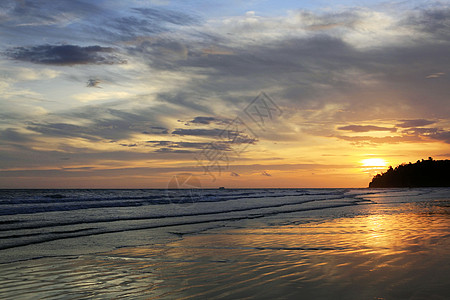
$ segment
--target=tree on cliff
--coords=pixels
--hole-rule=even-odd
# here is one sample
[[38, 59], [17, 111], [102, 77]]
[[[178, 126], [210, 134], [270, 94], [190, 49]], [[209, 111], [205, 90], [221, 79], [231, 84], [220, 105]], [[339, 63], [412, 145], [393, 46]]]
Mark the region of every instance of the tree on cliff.
[[369, 185], [370, 188], [408, 187], [450, 187], [450, 160], [433, 160], [430, 156], [427, 160], [417, 161], [416, 163], [402, 164], [394, 168], [390, 167], [385, 173], [375, 175]]

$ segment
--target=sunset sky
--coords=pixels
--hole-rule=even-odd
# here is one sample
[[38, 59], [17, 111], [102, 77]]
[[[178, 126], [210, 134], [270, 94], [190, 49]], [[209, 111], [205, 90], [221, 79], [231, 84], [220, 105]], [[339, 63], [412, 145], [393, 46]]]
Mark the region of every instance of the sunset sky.
[[450, 159], [450, 1], [366, 1], [180, 0], [83, 1], [79, 0], [1, 0], [0, 5], [0, 188], [172, 188], [176, 174], [193, 174], [202, 187], [367, 187], [371, 177], [389, 166], [425, 158]]

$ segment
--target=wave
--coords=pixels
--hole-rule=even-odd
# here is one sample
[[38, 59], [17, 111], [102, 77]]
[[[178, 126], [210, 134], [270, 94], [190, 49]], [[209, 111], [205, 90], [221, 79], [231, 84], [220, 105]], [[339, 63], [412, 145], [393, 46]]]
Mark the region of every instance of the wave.
[[[20, 234], [0, 237], [0, 239], [8, 239], [8, 242], [0, 245], [0, 250], [3, 250], [18, 247], [38, 244], [62, 239], [82, 237], [104, 234], [139, 230], [188, 225], [202, 224], [215, 222], [234, 221], [245, 219], [252, 219], [261, 218], [274, 215], [305, 211], [325, 209], [356, 205], [358, 201], [354, 201], [344, 204], [329, 205], [320, 207], [299, 208], [281, 211], [273, 211], [261, 213], [256, 213], [238, 216], [232, 216], [216, 217], [212, 219], [198, 220], [190, 220], [169, 222], [162, 224], [134, 226], [126, 228], [111, 229], [105, 228], [88, 228], [75, 230], [59, 231], [52, 231], [43, 233], [27, 234]], [[235, 212], [251, 211], [261, 208], [251, 208], [249, 209], [243, 209], [220, 212], [221, 211], [186, 215], [171, 216], [170, 218], [192, 216], [203, 216], [210, 215], [227, 214]], [[109, 223], [119, 221], [125, 221], [122, 219], [120, 220], [113, 219], [109, 220], [96, 221], [70, 224], [71, 225], [89, 224], [96, 223], [105, 222]], [[148, 218], [130, 219], [126, 221], [135, 220], [153, 220], [162, 218], [150, 217]], [[22, 238], [34, 237], [27, 241]], [[14, 230], [26, 229], [24, 228], [18, 228]], [[18, 239], [15, 243], [14, 239]], [[38, 227], [40, 230], [42, 227]], [[55, 227], [53, 226], [46, 227]]]
[[193, 195], [192, 190], [42, 190], [34, 191], [12, 190], [0, 192], [0, 213], [3, 217], [0, 221], [0, 250], [8, 249], [58, 240], [132, 231], [138, 230], [233, 221], [268, 217], [276, 215], [320, 210], [374, 203], [388, 199], [422, 199], [433, 191], [437, 191], [443, 195], [448, 195], [448, 189], [443, 191], [426, 189], [415, 190], [401, 189], [380, 190], [358, 189], [252, 189], [236, 190], [195, 190]]
[[154, 195], [136, 196], [111, 196], [109, 190], [99, 192], [106, 194], [101, 197], [95, 196], [90, 193], [78, 192], [77, 197], [69, 196], [72, 192], [49, 194], [45, 192], [35, 195], [27, 193], [24, 196], [21, 192], [17, 197], [7, 197], [3, 194], [0, 200], [0, 215], [30, 214], [55, 211], [70, 211], [83, 209], [117, 207], [130, 207], [150, 205], [195, 203], [202, 202], [219, 202], [233, 200], [259, 197], [260, 198], [298, 196], [313, 195], [317, 196], [324, 195], [336, 195], [345, 193], [345, 190], [335, 193], [313, 193], [302, 190], [289, 191], [289, 190], [276, 191], [256, 190], [249, 191], [231, 190], [226, 193], [222, 192], [203, 190], [187, 190], [149, 190]]

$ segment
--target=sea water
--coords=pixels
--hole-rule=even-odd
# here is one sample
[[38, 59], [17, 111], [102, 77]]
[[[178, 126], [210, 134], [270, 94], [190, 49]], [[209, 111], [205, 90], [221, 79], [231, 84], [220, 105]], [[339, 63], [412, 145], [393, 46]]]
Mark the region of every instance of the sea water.
[[431, 299], [445, 299], [450, 296], [449, 283], [449, 216], [450, 188], [422, 188], [418, 189], [263, 189], [183, 190], [0, 190], [0, 299], [20, 299], [139, 298], [196, 299], [200, 298], [235, 299]]

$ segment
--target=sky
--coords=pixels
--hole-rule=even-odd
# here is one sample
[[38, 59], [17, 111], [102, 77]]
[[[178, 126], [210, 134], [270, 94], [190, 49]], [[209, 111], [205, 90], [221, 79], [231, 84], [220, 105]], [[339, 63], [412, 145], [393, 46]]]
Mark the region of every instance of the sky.
[[235, 188], [367, 187], [372, 177], [392, 166], [427, 158], [450, 159], [450, 1], [315, 1], [229, 0], [225, 1], [137, 0], [126, 1], [38, 0], [1, 0], [0, 5], [0, 188], [172, 188], [176, 187], [213, 188], [221, 186]]

